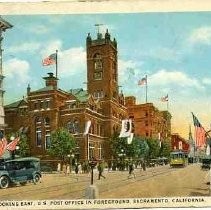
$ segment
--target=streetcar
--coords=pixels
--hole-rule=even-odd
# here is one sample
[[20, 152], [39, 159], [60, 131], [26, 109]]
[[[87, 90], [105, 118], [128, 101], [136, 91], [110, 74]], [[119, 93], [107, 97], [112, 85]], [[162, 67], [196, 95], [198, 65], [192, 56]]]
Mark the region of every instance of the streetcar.
[[185, 167], [187, 165], [188, 161], [188, 157], [187, 153], [186, 153], [183, 151], [174, 151], [170, 153], [170, 166], [173, 167], [178, 167], [180, 166]]

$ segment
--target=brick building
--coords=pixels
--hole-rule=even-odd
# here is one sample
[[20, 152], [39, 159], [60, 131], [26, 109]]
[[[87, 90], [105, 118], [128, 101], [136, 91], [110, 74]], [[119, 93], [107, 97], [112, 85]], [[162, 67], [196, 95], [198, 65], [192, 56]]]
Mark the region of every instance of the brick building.
[[177, 150], [183, 150], [183, 151], [188, 153], [190, 149], [190, 146], [188, 142], [178, 134], [176, 133], [174, 134], [172, 134], [171, 137], [171, 147], [172, 151]]
[[[89, 159], [92, 157], [110, 159], [112, 154], [109, 145], [109, 140], [113, 133], [120, 130], [121, 120], [129, 117], [133, 119], [135, 130], [135, 135], [158, 138], [159, 133], [162, 140], [170, 138], [171, 128], [171, 116], [169, 112], [165, 111], [159, 111], [152, 103], [140, 104], [136, 104], [136, 100], [134, 96], [124, 98], [123, 92], [119, 93], [118, 76], [117, 41], [114, 38], [112, 41], [110, 35], [107, 30], [104, 37], [98, 32], [97, 38], [93, 40], [89, 33], [86, 39], [87, 61], [87, 77], [87, 90], [80, 89], [61, 90], [58, 86], [58, 79], [52, 73], [48, 73], [48, 76], [44, 77], [45, 85], [41, 88], [37, 90], [32, 90], [29, 84], [26, 90], [26, 97], [20, 100], [5, 106], [5, 121], [7, 125], [5, 132], [9, 134], [13, 132], [22, 131], [27, 134], [30, 140], [31, 154], [47, 158], [46, 150], [50, 145], [50, 133], [60, 127], [65, 127], [73, 134], [78, 144], [77, 149], [74, 153], [79, 160]], [[83, 135], [85, 127], [86, 121], [91, 121], [90, 133], [86, 136]]]
[[[126, 107], [124, 105], [124, 97], [122, 93], [119, 93], [118, 84], [118, 72], [117, 49], [117, 43], [115, 39], [112, 41], [107, 30], [104, 37], [99, 32], [93, 41], [89, 33], [86, 40], [87, 54], [87, 91], [81, 89], [77, 89], [65, 91], [60, 89], [57, 84], [58, 80], [52, 73], [43, 78], [45, 81], [45, 86], [37, 90], [31, 90], [30, 86], [27, 87], [27, 96], [20, 100], [5, 106], [5, 112], [6, 116], [5, 120], [8, 125], [5, 132], [10, 133], [20, 130], [26, 133], [30, 140], [31, 154], [44, 157], [46, 154], [46, 150], [50, 145], [50, 133], [60, 127], [65, 127], [73, 134], [77, 141], [78, 147], [75, 153], [80, 160], [89, 159], [94, 156], [99, 159], [103, 158], [107, 159], [112, 157], [109, 148], [109, 137], [116, 131], [120, 129], [121, 120], [127, 117]], [[83, 135], [85, 124], [89, 119], [91, 123], [90, 133], [86, 136]]]
[[136, 104], [136, 98], [133, 96], [129, 96], [125, 98], [125, 104], [127, 108], [129, 118], [133, 119], [134, 124], [134, 128], [135, 134], [140, 136], [143, 137], [147, 137], [157, 139], [169, 139], [170, 141], [171, 133], [171, 116], [169, 112], [167, 111], [160, 111], [151, 103], [140, 104]]

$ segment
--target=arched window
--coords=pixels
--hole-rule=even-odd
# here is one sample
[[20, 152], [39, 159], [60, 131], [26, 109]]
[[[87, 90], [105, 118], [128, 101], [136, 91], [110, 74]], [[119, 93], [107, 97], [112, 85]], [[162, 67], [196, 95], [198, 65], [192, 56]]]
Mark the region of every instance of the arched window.
[[98, 53], [97, 53], [93, 56], [94, 62], [94, 79], [97, 80], [101, 80], [103, 76], [103, 67], [102, 56]]
[[39, 116], [35, 118], [35, 121], [36, 125], [43, 123], [42, 122], [42, 117], [39, 117]]
[[67, 123], [67, 128], [70, 133], [74, 134], [79, 133], [79, 121], [76, 119], [74, 119], [74, 120]]

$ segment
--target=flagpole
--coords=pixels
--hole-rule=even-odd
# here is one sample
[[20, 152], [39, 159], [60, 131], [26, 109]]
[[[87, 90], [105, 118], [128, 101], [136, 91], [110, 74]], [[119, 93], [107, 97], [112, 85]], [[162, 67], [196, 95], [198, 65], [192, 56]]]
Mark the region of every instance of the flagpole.
[[148, 84], [147, 79], [147, 75], [145, 76], [146, 80], [146, 104], [147, 102], [147, 93], [148, 86], [147, 82]]
[[88, 143], [87, 148], [87, 159], [89, 162], [89, 132], [87, 135], [87, 145]]
[[56, 50], [56, 78], [58, 78], [58, 50]]

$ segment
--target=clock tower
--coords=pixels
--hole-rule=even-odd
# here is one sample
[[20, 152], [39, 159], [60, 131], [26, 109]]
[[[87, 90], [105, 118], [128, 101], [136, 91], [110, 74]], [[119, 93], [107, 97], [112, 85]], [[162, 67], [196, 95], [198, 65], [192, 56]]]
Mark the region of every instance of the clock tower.
[[117, 43], [115, 38], [111, 41], [109, 32], [107, 30], [103, 39], [102, 34], [98, 33], [97, 35], [97, 39], [94, 40], [93, 41], [89, 33], [87, 39], [87, 70], [88, 92], [94, 96], [94, 98], [99, 98], [105, 100], [109, 99], [110, 100], [118, 100], [118, 76], [117, 67], [118, 69], [117, 62]]
[[106, 33], [103, 35], [98, 31], [96, 39], [92, 39], [91, 35], [89, 33], [86, 39], [87, 57], [87, 87], [88, 93], [96, 99], [100, 100], [101, 102], [103, 113], [106, 117], [105, 122], [105, 132], [106, 136], [111, 136], [115, 131], [119, 131], [120, 127], [121, 120], [126, 117], [126, 109], [124, 105], [124, 97], [122, 93], [119, 93], [118, 78], [118, 65], [117, 46], [117, 42], [115, 38], [111, 41], [111, 36], [107, 29]]

